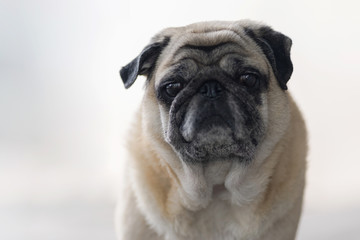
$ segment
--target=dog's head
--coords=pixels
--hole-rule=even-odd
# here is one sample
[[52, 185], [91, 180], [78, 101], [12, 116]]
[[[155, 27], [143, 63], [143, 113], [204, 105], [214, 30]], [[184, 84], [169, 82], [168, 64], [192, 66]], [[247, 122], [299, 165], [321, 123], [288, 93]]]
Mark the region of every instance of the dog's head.
[[266, 26], [250, 22], [211, 22], [194, 24], [184, 27], [166, 29], [154, 37], [149, 45], [131, 62], [121, 69], [120, 73], [126, 88], [130, 87], [139, 75], [147, 75], [147, 81], [145, 101], [149, 101], [159, 107], [148, 110], [152, 116], [150, 121], [157, 122], [158, 129], [163, 138], [174, 150], [183, 161], [190, 162], [205, 162], [217, 160], [234, 159], [247, 162], [254, 158], [258, 146], [262, 145], [269, 128], [276, 127], [276, 118], [281, 117], [281, 108], [286, 105], [285, 96], [286, 85], [292, 73], [292, 63], [290, 59], [291, 40], [284, 35]]

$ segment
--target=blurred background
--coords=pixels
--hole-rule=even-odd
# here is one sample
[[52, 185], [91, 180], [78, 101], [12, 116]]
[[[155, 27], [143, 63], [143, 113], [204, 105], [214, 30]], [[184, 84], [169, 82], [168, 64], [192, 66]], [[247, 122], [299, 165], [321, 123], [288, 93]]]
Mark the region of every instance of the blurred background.
[[128, 126], [141, 98], [143, 81], [139, 79], [131, 89], [125, 91], [117, 71], [136, 56], [154, 34], [164, 27], [185, 25], [196, 21], [215, 20], [236, 20], [246, 18], [265, 22], [293, 39], [292, 57], [295, 69], [288, 86], [306, 117], [309, 133], [308, 176], [304, 209], [297, 240], [336, 240], [343, 238], [350, 240], [360, 240], [360, 148], [359, 144], [360, 126], [360, 73], [359, 69], [360, 43], [360, 22], [359, 5], [358, 1], [307, 0], [299, 1], [277, 0], [224, 0], [220, 1], [112, 0], [94, 1], [86, 0], [0, 0], [0, 240], [42, 240], [115, 239], [113, 218], [124, 152], [123, 145]]

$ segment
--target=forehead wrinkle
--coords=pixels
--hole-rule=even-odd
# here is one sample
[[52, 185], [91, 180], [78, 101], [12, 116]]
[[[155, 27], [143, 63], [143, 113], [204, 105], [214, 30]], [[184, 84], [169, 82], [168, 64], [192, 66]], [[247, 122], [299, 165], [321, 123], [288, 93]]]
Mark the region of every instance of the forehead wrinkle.
[[244, 45], [245, 41], [241, 35], [243, 35], [236, 32], [231, 29], [224, 28], [210, 29], [212, 30], [206, 29], [199, 29], [189, 28], [182, 31], [179, 30], [177, 33], [172, 36], [171, 44], [172, 54], [170, 55], [175, 55], [174, 52], [178, 51], [182, 47], [186, 45], [201, 46], [213, 46], [228, 42], [230, 42], [240, 45]]
[[172, 61], [174, 63], [188, 59], [192, 59], [197, 63], [201, 65], [208, 65], [213, 64], [218, 62], [225, 56], [231, 54], [236, 54], [242, 57], [246, 57], [250, 55], [246, 49], [240, 45], [235, 43], [224, 43], [226, 44], [215, 48], [209, 51], [207, 51], [200, 49], [195, 49], [192, 47], [203, 47], [201, 46], [185, 45], [177, 50], [174, 55]]

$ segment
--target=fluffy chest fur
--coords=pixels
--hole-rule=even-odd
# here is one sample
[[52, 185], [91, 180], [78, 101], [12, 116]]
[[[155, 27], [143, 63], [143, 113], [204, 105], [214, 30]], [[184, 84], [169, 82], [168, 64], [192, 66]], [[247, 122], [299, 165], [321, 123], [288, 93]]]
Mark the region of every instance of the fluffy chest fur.
[[213, 199], [211, 203], [206, 208], [196, 212], [197, 213], [186, 211], [176, 219], [177, 228], [176, 233], [167, 233], [165, 239], [204, 239], [215, 240], [219, 239], [230, 240], [249, 239], [249, 236], [256, 236], [258, 233], [258, 225], [260, 225], [260, 219], [256, 217], [256, 215], [251, 214], [252, 210], [247, 207], [241, 207], [231, 204], [229, 196], [222, 196], [229, 199]]

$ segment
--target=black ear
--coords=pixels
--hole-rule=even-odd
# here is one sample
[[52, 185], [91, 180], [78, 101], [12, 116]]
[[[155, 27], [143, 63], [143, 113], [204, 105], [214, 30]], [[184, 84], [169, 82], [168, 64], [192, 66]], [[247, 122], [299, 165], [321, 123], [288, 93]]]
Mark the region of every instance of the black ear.
[[143, 75], [148, 76], [152, 71], [160, 54], [169, 42], [169, 38], [165, 38], [163, 41], [152, 43], [145, 47], [139, 55], [127, 65], [121, 68], [120, 75], [123, 81], [124, 85], [126, 89], [130, 87], [135, 81], [138, 75]]
[[273, 69], [274, 74], [278, 81], [281, 88], [287, 91], [287, 83], [292, 75], [293, 69], [293, 65], [290, 56], [290, 52], [292, 44], [292, 40], [288, 37], [279, 32], [275, 31], [269, 27], [262, 27], [258, 29], [245, 29], [246, 33], [255, 40], [255, 42], [259, 45], [266, 56], [271, 65]]

